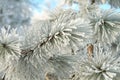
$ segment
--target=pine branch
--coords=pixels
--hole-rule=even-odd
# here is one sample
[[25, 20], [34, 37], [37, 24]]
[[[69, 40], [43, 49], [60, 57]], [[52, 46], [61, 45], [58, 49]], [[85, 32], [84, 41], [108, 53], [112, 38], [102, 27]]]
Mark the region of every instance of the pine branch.
[[119, 66], [120, 64], [118, 63], [120, 58], [120, 57], [116, 56], [116, 54], [113, 54], [111, 50], [107, 47], [106, 46], [102, 46], [99, 44], [100, 45], [95, 45], [94, 52], [94, 57], [91, 58], [91, 60], [87, 59], [89, 58], [85, 56], [87, 55], [81, 56], [80, 64], [79, 62], [80, 66], [80, 71], [79, 69], [80, 77], [84, 80], [108, 80], [106, 79], [110, 80], [114, 80], [114, 77], [115, 79], [117, 74], [118, 76], [120, 72], [118, 71], [120, 67]]
[[120, 27], [120, 20], [119, 16], [120, 16], [119, 12], [117, 12], [113, 10], [109, 9], [111, 10], [101, 10], [97, 12], [99, 13], [94, 13], [96, 14], [92, 15], [89, 17], [91, 26], [93, 27], [93, 33], [94, 31], [93, 38], [97, 40], [97, 42], [105, 42], [109, 44], [110, 44], [116, 40], [116, 37], [120, 34], [118, 34], [120, 29], [119, 25]]

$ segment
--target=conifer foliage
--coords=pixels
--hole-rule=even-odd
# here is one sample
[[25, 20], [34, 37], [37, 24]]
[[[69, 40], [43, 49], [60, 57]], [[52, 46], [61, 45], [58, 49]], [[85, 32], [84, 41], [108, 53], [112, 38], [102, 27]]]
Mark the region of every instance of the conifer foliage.
[[[29, 0], [11, 0], [11, 3], [7, 0], [0, 0], [1, 5], [0, 6], [0, 27], [1, 25], [0, 32], [0, 76], [1, 80], [120, 80], [120, 48], [119, 43], [120, 39], [120, 13], [115, 9], [120, 7], [120, 0], [113, 1], [115, 0], [61, 0], [65, 3], [61, 6], [57, 6], [54, 10], [47, 11], [48, 18], [44, 19], [39, 18], [33, 19], [31, 15], [32, 13], [31, 9], [33, 8]], [[107, 10], [102, 10], [99, 6], [106, 3], [111, 5], [111, 9]], [[75, 4], [80, 8], [76, 11], [70, 7]], [[69, 6], [66, 10], [65, 6]]]

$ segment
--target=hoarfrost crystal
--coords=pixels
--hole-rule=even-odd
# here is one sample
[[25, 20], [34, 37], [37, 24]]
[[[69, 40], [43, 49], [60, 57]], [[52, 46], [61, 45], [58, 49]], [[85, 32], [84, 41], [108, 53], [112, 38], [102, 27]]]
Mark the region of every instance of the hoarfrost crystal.
[[0, 37], [0, 57], [3, 58], [4, 58], [9, 55], [18, 56], [19, 55], [21, 51], [20, 46], [20, 38], [18, 37], [21, 37], [17, 34], [16, 29], [10, 29], [10, 27], [6, 28], [1, 28]]
[[115, 79], [117, 75], [119, 75], [120, 71], [119, 73], [120, 66], [119, 68], [120, 64], [119, 65], [120, 56], [119, 58], [116, 54], [112, 53], [112, 51], [106, 48], [107, 49], [103, 48], [99, 47], [101, 46], [96, 46], [96, 47], [93, 54], [94, 54], [94, 57], [91, 57], [90, 59], [86, 56], [83, 57], [80, 63], [81, 64], [80, 67], [80, 71], [81, 69], [80, 74], [82, 75], [81, 78], [83, 78], [85, 80], [114, 80], [114, 77]]
[[111, 43], [115, 41], [116, 40], [116, 36], [120, 35], [119, 34], [120, 26], [120, 20], [119, 16], [120, 18], [120, 13], [116, 12], [113, 10], [108, 10], [104, 11], [105, 10], [98, 12], [91, 16], [90, 17], [90, 24], [92, 25], [94, 34], [93, 37], [94, 35], [94, 39], [95, 39], [102, 42]]

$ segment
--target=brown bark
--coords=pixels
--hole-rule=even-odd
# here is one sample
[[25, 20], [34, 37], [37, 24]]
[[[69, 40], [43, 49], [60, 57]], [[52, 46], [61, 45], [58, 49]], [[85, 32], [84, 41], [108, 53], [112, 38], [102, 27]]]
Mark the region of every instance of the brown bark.
[[58, 80], [58, 77], [53, 73], [46, 73], [45, 78], [45, 80]]
[[87, 52], [89, 57], [92, 57], [93, 55], [94, 46], [92, 44], [88, 44], [87, 47]]

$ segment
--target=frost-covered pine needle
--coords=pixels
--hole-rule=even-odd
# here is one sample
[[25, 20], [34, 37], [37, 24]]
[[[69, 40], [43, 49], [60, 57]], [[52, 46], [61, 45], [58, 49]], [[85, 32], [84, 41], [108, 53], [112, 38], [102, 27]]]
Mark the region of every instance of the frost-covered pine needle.
[[17, 34], [16, 29], [12, 29], [9, 27], [7, 28], [1, 28], [0, 37], [0, 58], [4, 58], [4, 59], [8, 56], [10, 55], [17, 56], [19, 55], [21, 51], [20, 46], [20, 36]]
[[116, 36], [120, 35], [119, 34], [120, 26], [120, 13], [110, 9], [111, 10], [103, 10], [99, 12], [99, 11], [93, 15], [91, 16], [90, 17], [90, 24], [92, 25], [94, 34], [93, 37], [95, 39], [98, 41], [109, 43], [111, 43], [115, 41], [116, 40]]
[[119, 68], [120, 70], [120, 62], [119, 64], [120, 57], [118, 56], [115, 55], [117, 54], [113, 54], [111, 50], [102, 48], [100, 46], [96, 46], [95, 50], [94, 51], [94, 58], [93, 56], [90, 60], [87, 56], [83, 56], [80, 58], [82, 58], [80, 62], [80, 75], [81, 75], [80, 77], [84, 80], [115, 80], [113, 79], [118, 80], [120, 79], [114, 79], [118, 77], [115, 76], [118, 76], [120, 73]]
[[62, 79], [69, 77], [72, 70], [73, 70], [73, 66], [72, 65], [74, 64], [71, 64], [75, 61], [73, 57], [71, 56], [63, 55], [59, 56], [61, 55], [54, 55], [54, 56], [49, 58], [48, 63], [49, 66], [50, 64], [51, 68], [53, 68], [56, 75]]

